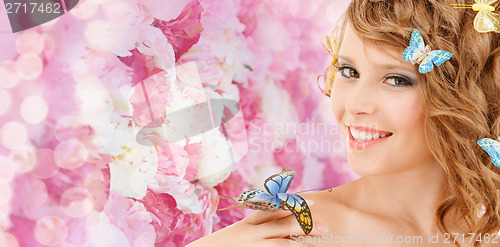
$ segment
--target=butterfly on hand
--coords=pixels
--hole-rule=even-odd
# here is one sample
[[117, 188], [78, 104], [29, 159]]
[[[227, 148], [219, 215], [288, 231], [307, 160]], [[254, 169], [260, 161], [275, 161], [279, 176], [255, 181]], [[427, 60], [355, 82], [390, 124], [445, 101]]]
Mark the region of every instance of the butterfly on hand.
[[414, 29], [411, 35], [410, 45], [404, 50], [403, 57], [405, 61], [410, 61], [414, 64], [419, 63], [419, 71], [422, 75], [430, 71], [434, 68], [433, 63], [438, 66], [451, 58], [452, 54], [451, 52], [440, 50], [433, 50], [431, 51], [429, 46], [425, 46], [422, 36], [418, 30]]
[[[309, 207], [304, 198], [299, 195], [295, 194], [286, 193], [294, 177], [295, 173], [294, 171], [287, 169], [283, 169], [279, 174], [275, 174], [267, 178], [264, 183], [265, 190], [253, 189], [242, 193], [239, 198], [235, 198], [224, 196], [218, 196], [222, 198], [232, 199], [238, 201], [240, 204], [234, 207], [241, 206], [255, 210], [274, 211], [285, 206], [292, 212], [305, 234], [309, 234], [311, 232], [313, 225], [312, 216]], [[219, 209], [220, 210], [224, 210], [229, 208]]]
[[485, 138], [478, 141], [479, 146], [482, 148], [490, 155], [491, 159], [495, 166], [500, 167], [500, 142], [492, 139], [486, 138]]
[[473, 10], [478, 12], [474, 20], [474, 28], [479, 32], [488, 32], [492, 31], [496, 32], [500, 32], [500, 14], [493, 12], [495, 9], [492, 5], [498, 0], [475, 0], [475, 4], [469, 5], [471, 4], [449, 4], [455, 7], [452, 8], [472, 8]]

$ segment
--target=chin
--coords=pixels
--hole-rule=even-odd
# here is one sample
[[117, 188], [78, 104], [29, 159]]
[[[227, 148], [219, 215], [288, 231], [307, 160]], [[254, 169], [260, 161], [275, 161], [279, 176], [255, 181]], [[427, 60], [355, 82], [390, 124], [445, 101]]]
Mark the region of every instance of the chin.
[[402, 169], [396, 167], [390, 162], [379, 160], [381, 161], [374, 161], [373, 159], [369, 160], [370, 159], [361, 160], [358, 158], [354, 159], [348, 157], [349, 168], [350, 167], [352, 171], [361, 176], [366, 177], [372, 176], [387, 175], [395, 173], [402, 171]]
[[357, 174], [363, 177], [368, 177], [373, 176], [382, 175], [385, 173], [379, 169], [368, 168], [366, 167], [362, 167], [359, 165], [350, 165], [351, 170]]

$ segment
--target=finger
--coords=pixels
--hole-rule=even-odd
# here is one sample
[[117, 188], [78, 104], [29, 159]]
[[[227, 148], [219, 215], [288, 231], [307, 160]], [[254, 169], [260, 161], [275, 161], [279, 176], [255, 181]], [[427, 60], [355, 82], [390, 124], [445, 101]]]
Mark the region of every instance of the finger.
[[[275, 211], [257, 211], [248, 216], [244, 219], [248, 224], [252, 224], [254, 225], [261, 224], [265, 222], [271, 221], [282, 218], [292, 215], [291, 211], [287, 210], [284, 210], [280, 208], [281, 209], [279, 209]], [[306, 200], [307, 204], [310, 206], [314, 204], [313, 200], [307, 199]]]
[[316, 244], [327, 243], [323, 237], [322, 235], [296, 235], [292, 234], [289, 238], [284, 238], [290, 242], [287, 246], [312, 246]]
[[[264, 238], [273, 238], [290, 237], [294, 235], [296, 236], [301, 235], [305, 235], [300, 225], [294, 216], [292, 215], [286, 217], [263, 223], [258, 226], [258, 230], [257, 234]], [[324, 224], [314, 223], [312, 230], [308, 235], [321, 235], [328, 232], [328, 229]]]
[[302, 244], [300, 241], [291, 239], [281, 239], [277, 238], [275, 239], [266, 239], [258, 243], [257, 246], [266, 246], [273, 247], [280, 246], [284, 246], [289, 247], [287, 246], [294, 247], [309, 247], [311, 246], [307, 244], [302, 242]]
[[257, 211], [251, 214], [244, 219], [248, 224], [256, 225], [271, 221], [285, 217], [292, 215], [291, 211], [280, 209], [279, 209], [275, 211]]

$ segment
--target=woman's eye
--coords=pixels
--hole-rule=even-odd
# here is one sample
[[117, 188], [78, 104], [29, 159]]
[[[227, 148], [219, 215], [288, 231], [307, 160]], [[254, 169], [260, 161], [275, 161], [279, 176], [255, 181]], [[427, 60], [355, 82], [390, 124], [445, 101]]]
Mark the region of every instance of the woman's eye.
[[413, 85], [408, 79], [398, 76], [392, 76], [390, 77], [389, 77], [385, 80], [387, 84], [392, 85], [390, 86], [401, 87], [406, 86], [411, 85], [409, 86]]
[[359, 74], [354, 68], [346, 66], [339, 66], [341, 67], [336, 67], [338, 72], [342, 75], [341, 76], [351, 79], [349, 78], [359, 78]]

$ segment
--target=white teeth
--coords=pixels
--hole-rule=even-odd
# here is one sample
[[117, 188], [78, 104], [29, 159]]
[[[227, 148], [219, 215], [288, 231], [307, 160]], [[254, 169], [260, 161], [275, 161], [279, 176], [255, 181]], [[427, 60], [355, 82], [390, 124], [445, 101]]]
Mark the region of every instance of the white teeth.
[[365, 132], [360, 132], [359, 135], [358, 139], [362, 140], [366, 140], [367, 139], [366, 136], [367, 138], [367, 133]]
[[359, 139], [359, 132], [353, 131], [351, 131], [351, 133], [354, 138], [355, 139]]
[[384, 134], [376, 133], [372, 134], [367, 132], [361, 131], [356, 130], [352, 128], [349, 128], [351, 134], [356, 141], [360, 142], [364, 142], [381, 138], [388, 136], [388, 134]]

